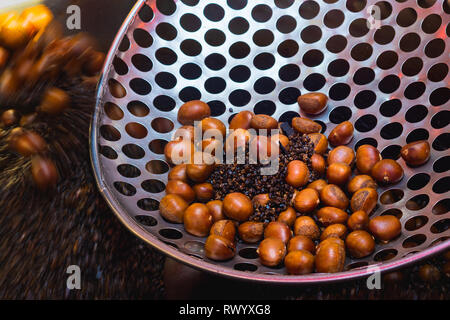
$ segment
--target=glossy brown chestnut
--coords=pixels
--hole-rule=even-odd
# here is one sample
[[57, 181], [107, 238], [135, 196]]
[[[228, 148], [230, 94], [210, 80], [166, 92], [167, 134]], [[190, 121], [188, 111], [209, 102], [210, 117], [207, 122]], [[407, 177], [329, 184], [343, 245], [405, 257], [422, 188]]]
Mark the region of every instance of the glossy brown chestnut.
[[348, 207], [349, 201], [342, 189], [337, 186], [332, 184], [329, 184], [324, 187], [320, 193], [320, 199], [322, 203], [326, 206], [335, 207], [344, 210]]
[[324, 134], [318, 133], [312, 133], [307, 135], [310, 139], [312, 143], [314, 146], [314, 152], [321, 155], [325, 153], [328, 147], [328, 143], [327, 139]]
[[403, 177], [403, 168], [395, 160], [389, 159], [383, 159], [374, 165], [371, 171], [371, 176], [378, 182], [384, 184], [390, 184], [399, 182]]
[[235, 243], [224, 237], [216, 235], [210, 235], [207, 239], [205, 243], [205, 256], [212, 260], [221, 261], [228, 260], [234, 257], [236, 249], [235, 247]]
[[377, 185], [375, 181], [370, 176], [366, 175], [357, 175], [351, 179], [347, 186], [347, 190], [352, 194], [359, 190], [359, 189], [366, 188], [370, 188], [377, 189]]
[[356, 164], [358, 171], [362, 174], [370, 174], [373, 167], [378, 161], [382, 160], [381, 154], [376, 148], [371, 145], [361, 145], [356, 152]]
[[235, 115], [229, 124], [229, 128], [233, 130], [241, 128], [242, 129], [248, 129], [252, 126], [250, 124], [252, 119], [254, 115], [254, 113], [249, 111], [242, 111]]
[[159, 209], [161, 216], [167, 220], [174, 223], [183, 223], [183, 216], [185, 211], [189, 205], [183, 198], [178, 195], [174, 194], [168, 194], [162, 198], [160, 202]]
[[189, 163], [191, 160], [195, 150], [193, 143], [189, 141], [171, 141], [166, 144], [164, 149], [165, 159], [171, 164], [177, 165], [178, 164]]
[[[213, 136], [218, 139], [221, 137], [217, 136], [216, 136], [219, 132], [221, 135], [222, 139], [225, 139], [226, 135], [226, 128], [222, 121], [218, 119], [210, 117], [206, 118], [204, 118], [200, 123], [202, 127], [202, 133], [205, 134], [205, 132], [210, 131], [209, 133], [213, 135], [215, 135]], [[218, 132], [210, 132], [214, 130]]]
[[251, 136], [250, 132], [248, 130], [239, 128], [232, 131], [231, 131], [226, 140], [225, 147], [225, 149], [228, 153], [228, 150], [232, 150], [236, 151], [238, 149], [244, 149], [246, 148], [246, 144], [250, 142]]
[[327, 169], [327, 177], [328, 183], [332, 184], [341, 185], [341, 186], [347, 183], [351, 175], [352, 171], [349, 165], [340, 162], [336, 162], [331, 164], [330, 164]]
[[320, 133], [322, 129], [322, 126], [318, 123], [312, 120], [305, 118], [298, 117], [294, 117], [291, 123], [293, 128], [298, 132], [305, 134], [316, 133]]
[[8, 61], [9, 57], [9, 53], [5, 48], [1, 47], [0, 48], [0, 69], [3, 69], [6, 65]]
[[19, 125], [22, 127], [25, 127], [32, 124], [37, 118], [38, 115], [35, 111], [34, 113], [30, 113], [22, 116], [20, 119]]
[[238, 230], [238, 232], [240, 239], [247, 243], [256, 243], [262, 239], [264, 231], [264, 223], [260, 222], [252, 221], [248, 221], [239, 225]]
[[179, 140], [189, 141], [194, 142], [194, 134], [195, 130], [193, 126], [187, 125], [186, 125], [177, 129], [175, 132], [172, 140], [176, 141]]
[[280, 213], [277, 219], [277, 221], [282, 222], [291, 227], [293, 226], [297, 217], [296, 211], [291, 207], [288, 207], [288, 208]]
[[34, 26], [28, 21], [24, 20], [15, 13], [12, 12], [8, 17], [4, 18], [1, 24], [0, 33], [0, 42], [5, 46], [11, 49], [18, 49], [19, 47], [23, 47], [35, 32]]
[[4, 126], [8, 127], [11, 126], [16, 125], [19, 121], [19, 114], [16, 110], [12, 109], [10, 109], [3, 112], [0, 119]]
[[313, 241], [309, 237], [302, 235], [298, 235], [291, 238], [288, 243], [288, 247], [287, 248], [288, 252], [294, 251], [303, 250], [307, 251], [313, 254], [315, 253], [315, 245]]
[[367, 230], [368, 228], [369, 222], [369, 218], [368, 214], [364, 211], [356, 211], [350, 215], [347, 222], [347, 227], [348, 225], [349, 229], [353, 231], [358, 230]]
[[312, 212], [319, 204], [320, 203], [319, 196], [318, 192], [314, 189], [309, 188], [305, 188], [297, 193], [294, 199], [294, 206], [296, 210], [303, 214], [306, 214]]
[[355, 160], [355, 155], [354, 151], [350, 148], [346, 146], [338, 146], [330, 151], [328, 155], [327, 161], [328, 165], [330, 165], [334, 163], [344, 163], [348, 165], [348, 166], [352, 166]]
[[213, 218], [214, 223], [215, 222], [226, 219], [226, 218], [223, 212], [223, 204], [221, 200], [213, 200], [206, 203], [206, 204]]
[[355, 258], [360, 258], [368, 256], [374, 252], [375, 248], [375, 241], [373, 237], [367, 232], [363, 230], [357, 230], [350, 233], [347, 237], [345, 241], [346, 247], [350, 255]]
[[359, 211], [363, 211], [370, 215], [377, 204], [378, 200], [378, 194], [376, 189], [370, 188], [363, 188], [355, 192], [352, 197], [350, 203], [351, 208], [353, 212]]
[[264, 206], [270, 201], [269, 194], [267, 193], [265, 194], [260, 194], [256, 195], [252, 198], [252, 202], [254, 206], [258, 205], [260, 206]]
[[209, 233], [212, 235], [216, 235], [224, 237], [233, 242], [235, 241], [236, 231], [236, 229], [234, 224], [235, 223], [230, 220], [222, 220], [215, 222], [212, 226]]
[[354, 128], [352, 123], [348, 121], [344, 121], [335, 127], [330, 133], [328, 137], [328, 140], [332, 146], [334, 146], [347, 145], [353, 138], [353, 136]]
[[185, 164], [179, 164], [172, 168], [168, 175], [168, 180], [179, 180], [184, 182], [188, 182], [187, 171], [186, 173], [187, 167], [187, 165]]
[[25, 157], [29, 156], [46, 151], [47, 147], [47, 144], [43, 138], [38, 134], [32, 131], [26, 131], [19, 135], [15, 135], [10, 141], [10, 147], [15, 151]]
[[102, 69], [103, 65], [105, 61], [105, 54], [101, 52], [92, 50], [89, 54], [89, 58], [87, 59], [83, 65], [82, 69], [85, 74], [89, 76], [93, 76], [100, 72]]
[[428, 283], [434, 283], [439, 281], [441, 277], [441, 273], [437, 267], [431, 264], [425, 264], [419, 267], [418, 274], [421, 280]]
[[286, 254], [286, 247], [282, 240], [278, 238], [265, 238], [260, 244], [257, 250], [260, 260], [261, 264], [266, 265], [264, 266], [274, 267], [280, 264], [283, 260]]
[[214, 194], [214, 189], [211, 183], [201, 183], [193, 186], [193, 190], [195, 194], [195, 198], [199, 201], [202, 202], [207, 202], [213, 198]]
[[267, 225], [264, 230], [264, 238], [272, 238], [270, 237], [278, 238], [284, 242], [286, 244], [289, 240], [290, 239], [292, 234], [290, 229], [285, 223], [276, 221], [273, 221], [268, 224]]
[[180, 180], [169, 180], [166, 185], [166, 193], [169, 194], [176, 194], [183, 198], [186, 202], [190, 203], [194, 200], [196, 195], [194, 191], [189, 184]]
[[58, 88], [49, 88], [44, 94], [40, 106], [38, 107], [38, 111], [45, 113], [54, 115], [62, 112], [70, 106], [70, 97], [65, 91]]
[[325, 173], [326, 168], [326, 164], [325, 159], [321, 155], [314, 153], [311, 157], [311, 165], [313, 170], [319, 174], [322, 175]]
[[310, 173], [308, 168], [307, 165], [303, 162], [299, 160], [294, 160], [290, 162], [289, 161], [287, 168], [286, 182], [290, 185], [296, 188], [306, 185], [308, 181]]
[[[187, 164], [187, 170], [186, 168], [187, 175], [189, 179], [197, 183], [205, 182], [210, 175], [214, 169], [215, 165], [210, 155], [205, 153], [199, 152], [194, 155], [194, 163]], [[198, 164], [196, 164], [197, 160], [198, 157]]]
[[312, 218], [308, 216], [300, 216], [295, 220], [294, 227], [294, 233], [297, 237], [297, 235], [301, 235], [306, 236], [313, 240], [319, 239], [320, 235], [320, 229]]
[[308, 114], [316, 115], [319, 114], [325, 110], [327, 106], [328, 98], [325, 94], [317, 92], [310, 92], [312, 93], [307, 93], [302, 95], [298, 97], [297, 101], [299, 106], [302, 111]]
[[317, 216], [319, 221], [322, 225], [327, 226], [334, 224], [344, 224], [346, 223], [348, 218], [348, 214], [344, 211], [338, 208], [332, 207], [323, 207], [317, 211]]
[[193, 100], [185, 103], [180, 107], [178, 113], [177, 118], [180, 123], [184, 125], [193, 125], [195, 121], [200, 121], [205, 118], [210, 117], [211, 113], [210, 107], [205, 102], [198, 100]]
[[314, 270], [315, 263], [314, 262], [314, 256], [310, 252], [303, 250], [293, 251], [288, 253], [285, 258], [284, 263], [288, 274], [295, 275], [302, 275], [312, 273]]
[[246, 221], [250, 216], [253, 212], [253, 205], [250, 199], [245, 195], [241, 193], [234, 192], [226, 195], [223, 201], [223, 207], [225, 215], [230, 218], [234, 220], [241, 221]]
[[338, 238], [332, 237], [326, 239], [319, 244], [316, 251], [315, 261], [316, 271], [322, 273], [333, 273], [343, 271], [345, 263], [345, 246], [344, 241]]
[[207, 206], [203, 204], [199, 203], [194, 203], [189, 206], [185, 211], [183, 217], [183, 221], [185, 230], [189, 233], [195, 236], [202, 237], [207, 236], [210, 232], [211, 227], [213, 223], [213, 219], [211, 215]]
[[314, 181], [307, 186], [307, 188], [311, 188], [316, 190], [319, 194], [319, 196], [321, 192], [324, 187], [328, 185], [328, 184], [325, 180], [321, 179], [319, 179]]
[[250, 124], [251, 128], [252, 128], [256, 130], [263, 129], [269, 130], [273, 129], [277, 129], [278, 127], [278, 121], [272, 117], [264, 114], [257, 114], [252, 117]]
[[390, 215], [386, 215], [380, 216], [374, 218], [370, 220], [369, 225], [369, 231], [377, 238], [382, 241], [386, 242], [391, 240], [398, 236], [401, 232], [401, 224], [398, 218], [394, 216]]
[[45, 157], [37, 156], [33, 156], [31, 163], [31, 171], [34, 182], [39, 189], [44, 191], [55, 186], [57, 183], [59, 175], [56, 166], [53, 161]]
[[430, 146], [427, 140], [422, 140], [420, 141], [416, 141], [408, 144], [402, 147], [400, 154], [404, 161], [410, 166], [419, 166], [425, 163], [429, 160], [430, 156]]
[[344, 240], [346, 235], [347, 235], [347, 227], [344, 225], [339, 223], [337, 224], [332, 224], [325, 228], [322, 233], [320, 238], [320, 242], [328, 238], [333, 237], [339, 238], [343, 240]]

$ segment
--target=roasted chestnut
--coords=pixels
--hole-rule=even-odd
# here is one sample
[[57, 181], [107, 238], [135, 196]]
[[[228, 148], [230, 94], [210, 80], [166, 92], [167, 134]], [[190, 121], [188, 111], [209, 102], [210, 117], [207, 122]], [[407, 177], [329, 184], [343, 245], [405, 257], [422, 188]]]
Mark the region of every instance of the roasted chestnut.
[[269, 194], [267, 193], [263, 194], [261, 194], [255, 195], [252, 199], [252, 203], [255, 205], [264, 206], [270, 201]]
[[317, 92], [310, 92], [312, 93], [307, 93], [302, 95], [298, 97], [297, 101], [299, 106], [302, 111], [308, 114], [316, 115], [319, 114], [324, 111], [327, 106], [328, 98], [325, 94]]
[[212, 215], [211, 215], [207, 206], [203, 204], [199, 203], [194, 203], [189, 206], [185, 211], [183, 217], [183, 221], [185, 230], [189, 233], [195, 236], [202, 237], [206, 236], [209, 234], [213, 221]]
[[306, 236], [312, 239], [313, 240], [319, 239], [320, 235], [320, 229], [312, 218], [308, 216], [300, 216], [295, 220], [294, 227], [294, 234], [297, 235], [301, 235]]
[[325, 159], [321, 155], [314, 153], [311, 157], [311, 165], [313, 170], [319, 174], [322, 175], [325, 173], [326, 165]]
[[348, 207], [349, 201], [347, 197], [343, 191], [338, 186], [331, 184], [329, 184], [324, 187], [320, 193], [320, 199], [322, 203], [326, 206], [335, 207], [344, 210]]
[[437, 267], [431, 264], [425, 264], [419, 267], [418, 274], [421, 280], [428, 283], [434, 283], [439, 281], [441, 277], [441, 273]]
[[309, 177], [309, 170], [306, 164], [303, 162], [299, 160], [294, 160], [290, 162], [289, 161], [287, 168], [286, 182], [290, 185], [296, 188], [306, 185], [308, 181]]
[[353, 212], [360, 211], [365, 211], [369, 216], [373, 210], [376, 206], [378, 201], [378, 194], [376, 189], [370, 188], [363, 188], [354, 193], [352, 197], [350, 202], [351, 208]]
[[346, 184], [350, 177], [352, 172], [350, 166], [345, 163], [337, 162], [330, 164], [327, 169], [327, 179], [330, 184], [342, 185]]
[[353, 136], [354, 128], [352, 123], [348, 121], [344, 121], [335, 127], [330, 133], [328, 137], [328, 140], [332, 146], [336, 146], [345, 145], [349, 143], [352, 140]]
[[382, 160], [381, 154], [376, 148], [371, 145], [361, 145], [356, 152], [356, 165], [359, 172], [363, 174], [370, 174], [373, 167], [378, 161]]
[[312, 120], [305, 118], [298, 117], [294, 117], [292, 120], [292, 126], [296, 131], [301, 133], [303, 134], [316, 133], [320, 133], [322, 129], [322, 126], [318, 123]]
[[251, 135], [248, 130], [237, 128], [239, 129], [232, 130], [228, 136], [225, 143], [225, 149], [228, 154], [229, 150], [245, 149], [251, 138]]
[[315, 189], [319, 194], [319, 196], [321, 192], [324, 187], [328, 185], [328, 184], [325, 180], [321, 179], [319, 179], [314, 181], [307, 186], [307, 188]]
[[314, 146], [314, 152], [321, 155], [325, 153], [328, 147], [328, 143], [327, 139], [324, 134], [318, 133], [311, 133], [307, 135], [311, 141]]
[[302, 250], [308, 251], [313, 254], [315, 253], [315, 245], [313, 241], [309, 237], [302, 235], [298, 235], [291, 238], [288, 243], [288, 249], [287, 247], [288, 252]]
[[240, 239], [247, 243], [256, 243], [262, 239], [264, 231], [264, 223], [260, 222], [252, 221], [248, 221], [239, 225], [238, 230], [238, 232]]
[[[199, 152], [198, 159], [201, 159], [196, 163], [191, 163], [187, 164], [187, 170], [186, 168], [187, 176], [193, 181], [199, 183], [203, 182], [207, 179], [214, 169], [215, 164], [210, 157], [212, 156], [205, 153]], [[194, 153], [194, 162], [197, 162], [197, 157]]]
[[425, 163], [429, 160], [430, 156], [430, 146], [427, 140], [422, 140], [420, 141], [416, 141], [408, 144], [402, 147], [400, 154], [404, 161], [410, 166], [419, 166]]
[[235, 192], [226, 195], [223, 201], [223, 207], [225, 215], [230, 218], [234, 220], [241, 221], [246, 221], [250, 216], [253, 212], [253, 206], [251, 200], [245, 195], [241, 193]]
[[320, 203], [319, 196], [318, 192], [314, 189], [309, 188], [305, 188], [297, 193], [294, 199], [294, 206], [300, 213], [305, 214], [312, 212], [319, 204]]
[[259, 256], [261, 264], [266, 265], [264, 266], [274, 267], [280, 264], [283, 260], [286, 254], [286, 247], [282, 240], [278, 238], [265, 238], [259, 245], [257, 252]]
[[183, 198], [183, 199], [189, 203], [190, 203], [194, 200], [196, 195], [194, 191], [189, 184], [180, 180], [170, 180], [167, 182], [166, 189], [166, 193], [169, 194], [176, 194]]
[[186, 173], [187, 167], [187, 165], [185, 164], [179, 164], [172, 168], [168, 175], [168, 180], [179, 180], [184, 182], [188, 182], [187, 171]]
[[287, 209], [281, 212], [278, 216], [277, 221], [282, 222], [291, 227], [293, 226], [297, 217], [296, 211], [291, 207], [288, 207]]
[[[216, 130], [218, 132], [211, 132], [212, 135], [216, 136], [217, 133], [220, 133], [223, 140], [226, 136], [226, 128], [222, 121], [218, 119], [210, 117], [206, 118], [205, 118], [200, 122], [202, 129], [202, 133], [205, 134], [205, 132], [212, 130]], [[221, 137], [215, 137], [218, 139]]]
[[256, 130], [265, 129], [269, 131], [267, 132], [271, 132], [269, 130], [278, 128], [278, 121], [272, 117], [264, 114], [258, 114], [253, 116], [250, 122], [251, 129], [252, 128]]
[[193, 190], [195, 194], [195, 198], [199, 201], [202, 202], [206, 202], [212, 199], [214, 195], [214, 190], [213, 186], [209, 183], [201, 183], [193, 186]]
[[234, 224], [235, 223], [230, 220], [219, 220], [221, 221], [216, 221], [212, 226], [210, 230], [210, 234], [212, 235], [216, 235], [224, 237], [233, 242], [235, 241], [236, 229]]
[[357, 211], [353, 213], [352, 213], [348, 219], [347, 221], [347, 225], [351, 231], [359, 230], [365, 230], [368, 228], [369, 222], [369, 218], [368, 214], [364, 211]]
[[375, 248], [375, 242], [373, 237], [367, 232], [363, 230], [357, 230], [350, 233], [347, 237], [345, 241], [346, 246], [348, 251], [352, 257], [356, 258], [360, 258], [368, 256], [374, 252]]
[[290, 239], [292, 234], [290, 229], [285, 223], [276, 221], [273, 221], [268, 224], [267, 225], [264, 230], [264, 237], [267, 238], [272, 238], [270, 237], [278, 238], [284, 242], [286, 244], [289, 240]]
[[359, 189], [366, 188], [370, 188], [377, 189], [377, 186], [378, 187], [376, 183], [370, 176], [366, 175], [358, 175], [353, 178], [350, 181], [347, 186], [347, 190], [352, 194], [359, 190]]
[[221, 200], [213, 200], [206, 203], [206, 204], [213, 218], [214, 223], [215, 222], [226, 219], [226, 218], [223, 212], [223, 204]]
[[314, 271], [314, 256], [309, 252], [304, 250], [295, 251], [289, 252], [286, 256], [284, 260], [284, 264], [288, 273], [292, 275], [299, 275], [308, 274]]
[[386, 242], [391, 240], [398, 236], [401, 232], [401, 224], [398, 218], [394, 216], [390, 215], [386, 215], [380, 216], [374, 218], [370, 220], [369, 225], [369, 231], [377, 238], [382, 241]]
[[189, 125], [185, 125], [177, 129], [175, 132], [172, 140], [178, 141], [176, 140], [182, 140], [194, 142], [194, 135], [195, 129], [193, 126]]
[[178, 195], [174, 194], [168, 194], [161, 199], [159, 207], [159, 211], [161, 215], [167, 220], [174, 223], [183, 223], [183, 216], [185, 211], [189, 205], [183, 198]]
[[403, 177], [403, 169], [395, 160], [389, 159], [383, 159], [376, 163], [373, 167], [371, 171], [371, 176], [378, 182], [384, 184], [398, 183]]
[[316, 252], [315, 261], [316, 271], [322, 273], [332, 273], [339, 272], [343, 271], [345, 263], [346, 254], [345, 253], [345, 246], [344, 241], [338, 238], [332, 237], [324, 240], [318, 245]]
[[218, 261], [222, 261], [230, 259], [235, 255], [236, 248], [234, 242], [228, 239], [218, 235], [210, 235], [207, 239], [205, 243], [205, 256], [210, 259]]
[[348, 166], [352, 166], [355, 160], [355, 155], [354, 151], [350, 148], [346, 146], [338, 146], [330, 151], [328, 155], [327, 161], [328, 165], [330, 165], [334, 163], [344, 163], [348, 165]]
[[184, 125], [193, 125], [195, 121], [200, 121], [205, 118], [210, 117], [211, 113], [210, 107], [205, 102], [198, 100], [193, 100], [185, 103], [180, 107], [178, 113], [177, 118], [180, 123]]
[[164, 153], [167, 161], [171, 164], [177, 165], [178, 164], [183, 164], [190, 163], [194, 154], [195, 149], [193, 143], [190, 141], [178, 140], [180, 141], [171, 141], [167, 143], [164, 149]]
[[332, 207], [323, 207], [317, 211], [317, 216], [319, 221], [322, 225], [327, 226], [334, 224], [345, 224], [348, 218], [348, 214], [344, 211], [338, 208]]
[[325, 240], [326, 238], [335, 237], [344, 240], [347, 233], [347, 227], [344, 225], [339, 223], [337, 224], [332, 224], [326, 227], [323, 231], [321, 235], [320, 240], [321, 241]]
[[252, 126], [250, 124], [252, 119], [254, 115], [254, 113], [250, 111], [242, 111], [240, 112], [234, 116], [229, 125], [230, 130], [241, 129], [248, 129]]

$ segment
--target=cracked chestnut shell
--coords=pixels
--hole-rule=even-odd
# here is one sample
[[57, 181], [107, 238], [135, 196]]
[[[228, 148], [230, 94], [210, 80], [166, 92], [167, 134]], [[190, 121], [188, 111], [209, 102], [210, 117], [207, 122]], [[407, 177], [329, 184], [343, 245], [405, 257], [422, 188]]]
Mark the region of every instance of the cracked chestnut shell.
[[364, 211], [370, 215], [377, 204], [378, 200], [378, 194], [376, 189], [370, 188], [362, 188], [353, 194], [350, 203], [351, 208], [353, 212], [360, 211]]
[[233, 221], [229, 220], [222, 220], [215, 222], [212, 226], [209, 233], [212, 235], [216, 235], [224, 237], [233, 242], [235, 241], [236, 229]]
[[234, 242], [224, 237], [217, 235], [210, 235], [207, 239], [205, 243], [205, 256], [212, 260], [221, 261], [228, 260], [234, 257], [236, 249]]

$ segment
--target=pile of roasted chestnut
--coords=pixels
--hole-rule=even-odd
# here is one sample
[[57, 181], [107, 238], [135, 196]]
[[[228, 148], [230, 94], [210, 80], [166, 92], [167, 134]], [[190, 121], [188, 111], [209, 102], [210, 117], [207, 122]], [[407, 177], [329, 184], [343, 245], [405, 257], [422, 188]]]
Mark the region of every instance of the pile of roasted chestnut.
[[48, 145], [42, 136], [28, 127], [42, 117], [55, 117], [67, 110], [71, 104], [69, 93], [59, 88], [56, 84], [64, 77], [94, 76], [100, 71], [104, 60], [104, 54], [94, 50], [93, 41], [83, 34], [64, 38], [60, 27], [53, 19], [53, 13], [44, 5], [39, 5], [26, 9], [22, 13], [8, 12], [0, 15], [0, 129], [7, 132], [10, 149], [24, 157], [32, 157], [31, 169], [34, 182], [40, 189], [45, 190], [55, 185], [58, 179], [58, 172], [54, 162], [48, 155]]
[[[261, 264], [272, 267], [284, 264], [288, 273], [298, 275], [314, 272], [328, 273], [343, 271], [347, 254], [354, 258], [366, 257], [374, 253], [376, 241], [385, 243], [395, 239], [403, 230], [398, 218], [392, 215], [386, 215], [370, 218], [378, 202], [377, 186], [396, 183], [403, 178], [403, 170], [399, 163], [390, 159], [382, 159], [379, 151], [371, 145], [360, 145], [356, 151], [346, 145], [352, 140], [354, 129], [352, 123], [345, 121], [336, 126], [327, 137], [321, 133], [321, 124], [304, 117], [292, 118], [292, 127], [295, 131], [308, 136], [315, 149], [309, 168], [303, 161], [295, 160], [288, 163], [285, 181], [296, 190], [286, 210], [280, 213], [277, 220], [267, 223], [248, 220], [254, 211], [255, 202], [261, 204], [270, 200], [270, 194], [257, 195], [252, 199], [242, 193], [232, 192], [226, 195], [223, 200], [213, 200], [214, 188], [207, 180], [215, 165], [187, 163], [173, 166], [168, 176], [166, 195], [160, 202], [160, 213], [166, 220], [176, 223], [183, 223], [186, 232], [199, 237], [206, 237], [205, 256], [214, 260], [227, 260], [235, 256], [236, 240], [248, 243], [259, 243], [258, 252]], [[195, 120], [201, 121], [202, 129], [215, 128], [226, 134], [226, 127], [221, 121], [210, 117], [210, 109], [206, 103], [199, 101], [189, 101], [179, 108], [178, 120], [183, 126], [178, 129], [188, 132], [187, 137], [193, 138]], [[228, 139], [237, 139], [245, 143], [259, 138], [248, 135], [248, 129], [272, 129], [278, 127], [278, 122], [268, 115], [255, 115], [247, 110], [237, 114], [230, 122], [230, 132], [224, 145], [226, 149]], [[401, 155], [408, 165], [417, 166], [426, 162], [431, 154], [428, 141], [418, 141], [402, 147]], [[210, 140], [205, 140], [195, 147], [193, 140], [176, 138], [165, 146], [165, 154], [169, 163], [173, 164], [172, 155], [190, 152], [202, 152], [207, 145], [217, 142]], [[320, 114], [327, 106], [328, 99], [323, 93], [309, 93], [298, 97], [299, 108], [306, 114]], [[269, 140], [289, 148], [289, 137], [281, 133]], [[321, 178], [310, 182], [310, 167]]]

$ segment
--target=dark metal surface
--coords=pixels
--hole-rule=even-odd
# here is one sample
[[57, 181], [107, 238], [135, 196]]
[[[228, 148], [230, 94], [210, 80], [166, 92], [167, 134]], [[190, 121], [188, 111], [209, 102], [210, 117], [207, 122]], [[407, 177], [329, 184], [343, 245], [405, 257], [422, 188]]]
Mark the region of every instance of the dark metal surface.
[[[260, 1], [257, 5], [266, 4], [271, 14], [268, 22], [259, 22], [264, 12], [255, 14], [255, 4], [244, 1], [219, 1], [225, 15], [217, 23], [205, 8], [210, 2], [177, 1], [175, 6], [170, 6], [170, 1], [147, 1], [148, 5], [138, 14], [145, 1], [140, 1], [127, 18], [110, 51], [99, 90], [97, 108], [92, 129], [92, 159], [100, 190], [121, 221], [136, 235], [170, 256], [197, 268], [231, 277], [268, 282], [303, 283], [335, 281], [364, 276], [376, 270], [390, 270], [417, 261], [449, 247], [448, 177], [448, 172], [437, 169], [439, 161], [444, 161], [448, 155], [448, 122], [442, 126], [433, 123], [448, 107], [448, 70], [437, 81], [430, 73], [433, 67], [449, 63], [445, 48], [449, 43], [445, 23], [449, 16], [439, 1], [423, 2], [418, 6], [412, 1], [390, 3], [379, 2], [381, 29], [368, 29], [361, 21], [371, 19], [368, 7], [377, 1], [308, 1], [312, 7], [305, 11], [300, 8], [303, 2], [285, 1]], [[219, 263], [203, 258], [203, 239], [186, 234], [182, 226], [164, 222], [157, 210], [157, 201], [163, 197], [168, 168], [160, 151], [156, 151], [149, 146], [162, 140], [169, 141], [172, 133], [179, 125], [176, 120], [177, 107], [187, 100], [198, 97], [214, 105], [213, 115], [225, 122], [236, 112], [247, 110], [269, 114], [281, 121], [286, 121], [299, 113], [294, 98], [309, 91], [324, 91], [331, 97], [327, 112], [313, 118], [326, 126], [326, 135], [342, 120], [355, 122], [356, 132], [350, 148], [365, 143], [375, 144], [385, 158], [398, 158], [398, 148], [410, 141], [427, 138], [433, 146], [430, 162], [419, 168], [410, 168], [400, 159], [405, 172], [403, 180], [396, 185], [379, 189], [380, 193], [400, 189], [402, 196], [392, 204], [380, 204], [374, 216], [400, 211], [403, 227], [414, 218], [426, 216], [427, 222], [414, 229], [404, 227], [402, 236], [387, 244], [378, 244], [375, 253], [369, 258], [346, 261], [347, 271], [337, 274], [315, 274], [304, 276], [284, 276], [284, 269], [272, 269], [261, 265], [255, 258], [255, 247], [239, 243], [238, 252], [245, 248], [251, 255], [239, 254], [230, 261]], [[135, 121], [147, 128], [148, 134], [144, 139], [135, 139], [128, 135], [124, 126]], [[143, 118], [134, 116], [128, 108], [131, 101], [140, 101], [149, 107], [149, 115]], [[237, 65], [250, 67], [250, 77], [241, 83], [230, 75]], [[107, 86], [110, 79], [116, 79], [128, 93], [122, 98], [114, 97]], [[195, 80], [181, 74], [181, 66], [194, 63], [202, 70]], [[110, 102], [123, 111], [123, 118], [114, 120], [108, 117], [103, 107]], [[127, 178], [117, 169], [119, 165], [131, 165], [138, 169], [139, 175]], [[269, 93], [257, 90], [258, 79], [271, 80], [277, 84]], [[292, 77], [282, 75], [281, 69], [290, 64], [300, 65], [300, 73]], [[442, 18], [438, 28], [432, 32], [423, 23], [432, 15]], [[152, 61], [150, 70], [141, 71], [144, 66], [132, 60], [140, 53]], [[221, 82], [221, 78], [227, 84], [218, 91], [207, 88], [206, 81]], [[217, 61], [209, 65], [205, 60], [212, 54], [226, 61], [217, 71]], [[98, 148], [110, 147], [117, 154], [114, 158], [104, 156]], [[146, 216], [149, 222], [146, 226], [136, 220], [138, 216]], [[190, 15], [191, 23], [183, 24], [181, 17], [185, 14]], [[255, 35], [262, 29], [268, 30], [261, 40]], [[124, 35], [130, 43], [118, 49]], [[314, 17], [308, 17], [314, 7], [320, 8]], [[118, 140], [100, 132], [115, 132]], [[201, 27], [192, 29], [196, 20], [192, 15], [199, 19]], [[250, 98], [242, 104], [231, 97], [241, 100], [248, 94]], [[427, 182], [416, 182], [421, 177], [416, 174], [422, 174]], [[399, 102], [399, 109], [394, 105], [388, 105], [389, 101]], [[448, 207], [442, 212], [437, 209], [443, 204]], [[161, 130], [161, 123], [172, 130]], [[233, 20], [238, 16], [245, 20]], [[265, 106], [258, 105], [265, 100]]]

